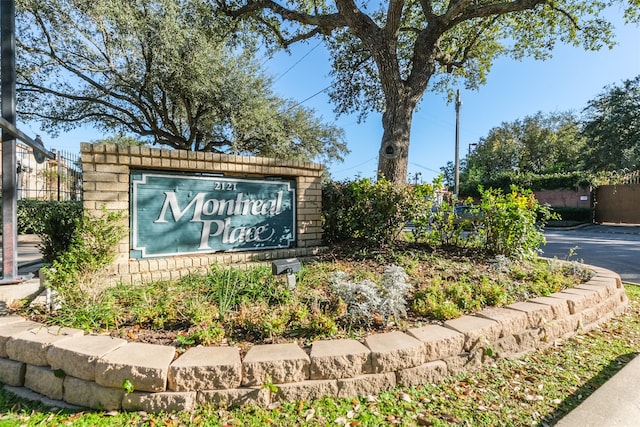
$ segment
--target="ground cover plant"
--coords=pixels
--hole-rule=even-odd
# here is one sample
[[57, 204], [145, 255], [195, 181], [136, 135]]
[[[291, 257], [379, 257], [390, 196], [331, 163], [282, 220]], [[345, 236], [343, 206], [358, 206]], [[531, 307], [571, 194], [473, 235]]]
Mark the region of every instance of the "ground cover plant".
[[476, 371], [448, 377], [437, 384], [427, 384], [411, 388], [397, 388], [380, 394], [351, 399], [326, 398], [316, 401], [296, 401], [266, 408], [248, 407], [227, 410], [209, 406], [200, 407], [188, 412], [154, 414], [89, 411], [75, 411], [44, 407], [40, 403], [24, 400], [5, 390], [0, 390], [0, 426], [155, 426], [324, 426], [328, 425], [349, 426], [377, 426], [392, 425], [415, 426], [543, 426], [552, 425], [584, 400], [609, 378], [640, 352], [640, 288], [627, 284], [626, 289], [631, 304], [625, 314], [603, 324], [596, 330], [578, 335], [566, 341], [558, 340], [545, 349], [514, 360], [504, 359]]
[[44, 323], [80, 328], [90, 332], [107, 333], [131, 340], [180, 346], [231, 344], [245, 346], [250, 344], [297, 341], [303, 345], [315, 339], [338, 337], [360, 337], [367, 333], [409, 328], [421, 324], [436, 323], [491, 306], [503, 306], [539, 295], [546, 295], [585, 281], [590, 273], [579, 264], [541, 259], [515, 260], [504, 257], [483, 258], [481, 254], [468, 251], [463, 255], [433, 251], [414, 243], [404, 243], [385, 250], [343, 249], [336, 247], [319, 259], [304, 263], [295, 289], [289, 288], [286, 282], [272, 275], [269, 266], [254, 266], [242, 269], [212, 266], [208, 274], [187, 276], [176, 282], [155, 282], [142, 285], [121, 285], [105, 289], [96, 295], [61, 288], [70, 297], [53, 312], [40, 307], [25, 308], [23, 314]]

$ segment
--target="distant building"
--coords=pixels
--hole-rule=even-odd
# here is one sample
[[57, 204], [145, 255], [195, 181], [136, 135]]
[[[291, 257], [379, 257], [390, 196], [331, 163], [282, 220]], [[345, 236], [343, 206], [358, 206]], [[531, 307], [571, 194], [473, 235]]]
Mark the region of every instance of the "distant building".
[[[25, 199], [38, 200], [82, 200], [82, 170], [79, 155], [74, 156], [53, 150], [56, 155], [56, 159], [47, 159], [41, 164], [37, 163], [33, 155], [33, 149], [20, 142], [16, 142], [16, 171], [17, 175], [16, 186], [17, 200]], [[0, 143], [0, 156], [2, 153], [2, 148]]]

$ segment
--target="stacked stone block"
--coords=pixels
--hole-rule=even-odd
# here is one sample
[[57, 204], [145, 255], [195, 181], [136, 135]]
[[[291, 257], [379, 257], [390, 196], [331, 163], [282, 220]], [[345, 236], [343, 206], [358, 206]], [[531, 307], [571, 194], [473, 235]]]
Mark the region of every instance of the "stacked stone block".
[[[25, 387], [48, 398], [95, 409], [157, 412], [190, 409], [199, 404], [234, 406], [248, 404], [265, 406], [275, 402], [318, 399], [324, 396], [351, 397], [374, 394], [398, 386], [413, 386], [436, 382], [445, 376], [477, 368], [498, 358], [514, 357], [549, 345], [559, 338], [565, 338], [589, 329], [625, 310], [628, 303], [619, 275], [597, 268], [597, 275], [584, 285], [502, 308], [488, 308], [477, 313], [435, 325], [371, 335], [360, 341], [344, 339], [315, 341], [308, 349], [293, 343], [252, 346], [244, 356], [237, 347], [194, 347], [179, 355], [174, 347], [127, 342], [121, 339], [97, 335], [84, 335], [82, 331], [66, 328], [52, 328], [14, 316], [0, 317], [0, 382], [12, 387]], [[124, 390], [125, 380], [133, 384], [133, 390]]]

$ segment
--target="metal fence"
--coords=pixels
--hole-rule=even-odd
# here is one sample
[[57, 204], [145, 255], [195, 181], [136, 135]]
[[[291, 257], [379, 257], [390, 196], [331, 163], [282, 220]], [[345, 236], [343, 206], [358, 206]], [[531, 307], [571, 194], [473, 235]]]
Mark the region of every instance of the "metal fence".
[[625, 175], [624, 179], [624, 183], [627, 184], [640, 184], [640, 170], [636, 170]]
[[31, 149], [18, 143], [17, 152], [17, 200], [24, 199], [59, 201], [66, 200], [82, 200], [82, 166], [79, 154], [55, 150], [51, 150], [56, 155], [55, 159], [47, 160], [40, 164], [36, 162]]

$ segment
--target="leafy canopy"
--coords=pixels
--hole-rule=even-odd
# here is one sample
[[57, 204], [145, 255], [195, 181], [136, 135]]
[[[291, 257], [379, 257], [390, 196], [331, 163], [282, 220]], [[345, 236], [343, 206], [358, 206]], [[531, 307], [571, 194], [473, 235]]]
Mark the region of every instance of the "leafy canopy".
[[580, 169], [580, 159], [586, 142], [579, 136], [580, 128], [579, 119], [571, 112], [545, 114], [538, 112], [537, 114], [510, 122], [505, 122], [489, 131], [488, 135], [480, 140], [467, 159], [467, 166], [478, 170], [482, 175], [490, 178], [498, 173], [514, 171], [527, 173], [542, 174], [569, 172]]
[[634, 78], [623, 82], [619, 85], [613, 85], [606, 87], [604, 91], [589, 102], [587, 106], [583, 111], [584, 117], [584, 126], [582, 130], [582, 134], [588, 145], [585, 158], [586, 168], [592, 171], [609, 171], [625, 169], [636, 170], [640, 167], [640, 74]]
[[18, 0], [17, 32], [18, 36], [18, 73], [19, 113], [28, 119], [40, 121], [46, 130], [54, 132], [88, 124], [109, 133], [133, 134], [153, 143], [179, 149], [273, 156], [306, 160], [339, 159], [347, 152], [342, 129], [324, 123], [311, 110], [276, 96], [270, 88], [270, 80], [260, 69], [249, 30], [221, 15], [205, 0]]
[[323, 37], [331, 52], [333, 85], [330, 94], [338, 114], [358, 112], [362, 118], [372, 111], [382, 112], [383, 131], [378, 168], [380, 174], [396, 184], [403, 184], [406, 180], [412, 115], [426, 90], [446, 92], [450, 95], [461, 82], [468, 88], [475, 88], [484, 83], [494, 60], [501, 55], [519, 59], [526, 56], [547, 59], [558, 42], [595, 50], [613, 45], [613, 26], [600, 16], [607, 7], [619, 3], [627, 7], [628, 19], [636, 19], [638, 0], [602, 0], [596, 1], [550, 0], [391, 0], [376, 2], [349, 0], [294, 0], [290, 1], [260, 0], [217, 0], [218, 7], [226, 14], [254, 23], [266, 35], [272, 35], [271, 42], [283, 46], [318, 36]]

